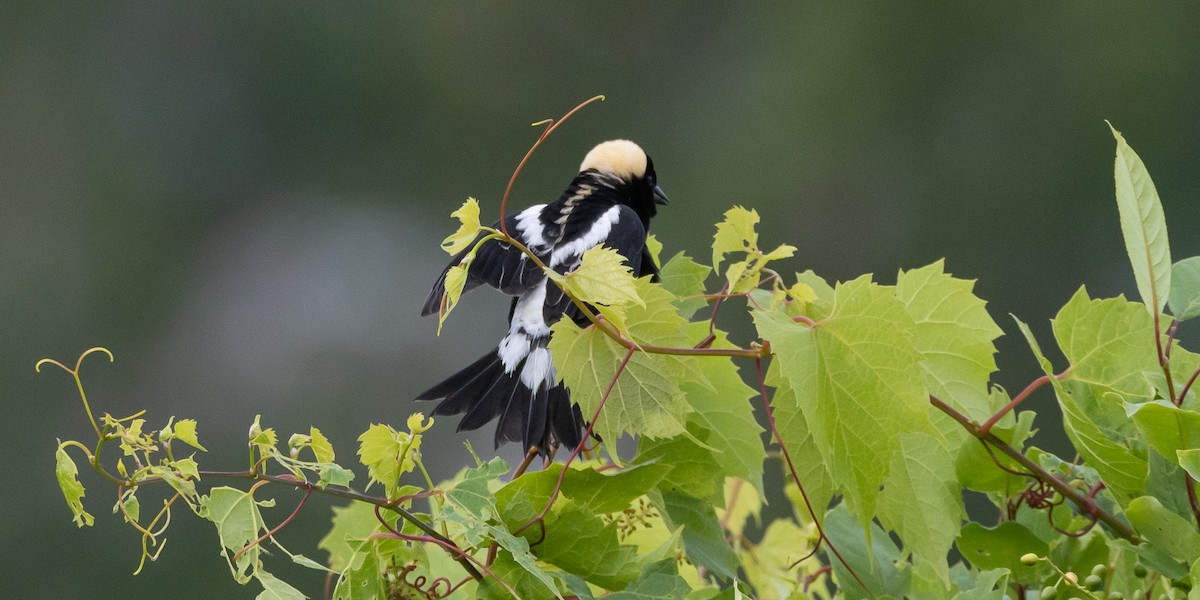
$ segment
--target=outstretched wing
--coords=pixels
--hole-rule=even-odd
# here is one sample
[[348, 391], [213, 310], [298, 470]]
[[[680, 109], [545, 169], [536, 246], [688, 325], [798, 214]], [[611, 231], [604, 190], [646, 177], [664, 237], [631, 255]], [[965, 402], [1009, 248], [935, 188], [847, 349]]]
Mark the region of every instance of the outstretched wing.
[[[515, 246], [495, 240], [490, 240], [481, 245], [469, 266], [467, 279], [463, 289], [464, 293], [484, 284], [498, 289], [505, 294], [517, 296], [530, 289], [545, 277], [540, 268]], [[544, 205], [537, 205], [517, 214], [508, 216], [504, 221], [509, 234], [515, 237], [536, 253], [548, 244], [541, 238], [542, 232], [523, 225], [535, 221]], [[473, 247], [475, 243], [453, 257], [436, 281], [422, 308], [421, 316], [439, 313], [445, 292], [445, 278], [450, 268], [459, 265]], [[499, 230], [499, 220], [491, 226]], [[536, 234], [539, 239], [528, 239], [531, 234]]]

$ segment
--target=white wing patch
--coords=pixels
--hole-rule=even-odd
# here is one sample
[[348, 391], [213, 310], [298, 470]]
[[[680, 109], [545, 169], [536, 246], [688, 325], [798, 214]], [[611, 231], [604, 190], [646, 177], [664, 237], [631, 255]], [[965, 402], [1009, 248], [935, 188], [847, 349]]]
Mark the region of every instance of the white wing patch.
[[586, 233], [567, 243], [556, 247], [552, 253], [549, 266], [555, 268], [578, 258], [588, 249], [599, 244], [608, 238], [613, 227], [620, 219], [621, 205], [614, 205], [603, 213]]
[[525, 209], [516, 216], [517, 228], [520, 233], [519, 237], [532, 252], [543, 252], [548, 249], [549, 244], [544, 235], [544, 227], [540, 220], [540, 215], [546, 204], [538, 204]]

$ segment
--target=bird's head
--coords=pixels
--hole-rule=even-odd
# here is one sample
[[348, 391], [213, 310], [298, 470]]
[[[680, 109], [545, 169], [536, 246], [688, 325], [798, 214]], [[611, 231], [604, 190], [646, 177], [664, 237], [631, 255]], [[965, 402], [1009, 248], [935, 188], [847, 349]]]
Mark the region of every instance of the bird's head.
[[604, 181], [610, 183], [618, 193], [621, 203], [629, 205], [641, 217], [644, 224], [648, 225], [649, 219], [656, 215], [657, 205], [664, 205], [668, 203], [667, 197], [658, 184], [652, 160], [636, 143], [626, 140], [611, 140], [599, 144], [586, 155], [580, 167], [581, 173], [593, 172]]

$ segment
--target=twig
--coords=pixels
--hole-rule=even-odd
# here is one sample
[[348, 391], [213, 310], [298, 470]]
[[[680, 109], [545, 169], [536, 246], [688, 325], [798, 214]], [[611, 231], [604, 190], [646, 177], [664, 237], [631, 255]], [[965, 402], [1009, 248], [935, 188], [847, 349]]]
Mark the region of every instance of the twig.
[[[987, 434], [993, 426], [1007, 414], [1013, 410], [1027, 398], [1031, 393], [1050, 381], [1050, 376], [1043, 375], [1032, 382], [1006, 405], [984, 423], [979, 429], [981, 433]], [[1067, 376], [1069, 369], [1054, 377], [1060, 380]]]
[[1111, 527], [1117, 534], [1135, 544], [1140, 543], [1140, 539], [1130, 526], [1099, 507], [1094, 500], [1076, 490], [1059, 479], [991, 432], [983, 432], [979, 426], [966, 416], [931, 394], [929, 398], [931, 404], [954, 419], [971, 434], [1001, 451], [1023, 467], [1030, 473], [1078, 506], [1082, 511], [1095, 517]]

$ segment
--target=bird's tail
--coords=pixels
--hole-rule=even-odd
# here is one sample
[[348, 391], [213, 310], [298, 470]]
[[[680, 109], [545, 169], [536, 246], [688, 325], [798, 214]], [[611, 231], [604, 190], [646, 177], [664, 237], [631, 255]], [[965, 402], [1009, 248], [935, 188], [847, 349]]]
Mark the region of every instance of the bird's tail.
[[457, 426], [458, 431], [478, 429], [494, 419], [499, 419], [495, 435], [496, 447], [506, 441], [521, 442], [526, 449], [536, 446], [545, 455], [553, 443], [573, 448], [579, 444], [585, 425], [580, 409], [571, 403], [568, 391], [561, 383], [551, 386], [545, 383], [535, 384], [538, 389], [532, 389], [519, 377], [525, 365], [525, 358], [508, 373], [499, 354], [493, 350], [473, 363], [417, 396], [417, 400], [442, 400], [431, 412], [435, 415], [465, 414]]

